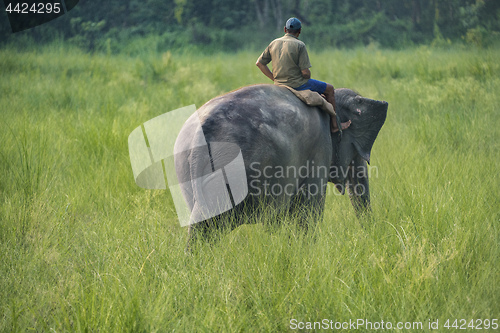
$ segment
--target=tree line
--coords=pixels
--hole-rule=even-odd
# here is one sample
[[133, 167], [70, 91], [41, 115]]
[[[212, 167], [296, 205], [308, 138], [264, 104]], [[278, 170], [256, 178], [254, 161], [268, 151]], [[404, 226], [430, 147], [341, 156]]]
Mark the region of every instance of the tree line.
[[2, 41], [15, 42], [18, 34], [43, 43], [57, 38], [67, 40], [89, 50], [108, 48], [119, 49], [120, 44], [136, 37], [157, 36], [156, 42], [161, 49], [180, 48], [194, 45], [211, 47], [227, 50], [235, 50], [256, 46], [261, 47], [273, 37], [281, 35], [286, 18], [295, 16], [303, 22], [303, 33], [301, 38], [313, 47], [349, 47], [372, 44], [394, 48], [418, 44], [444, 44], [457, 41], [483, 46], [493, 43], [500, 37], [500, 1], [496, 0], [109, 0], [103, 1], [81, 0], [73, 10], [51, 22], [17, 34], [11, 33], [6, 14], [0, 23], [0, 37]]

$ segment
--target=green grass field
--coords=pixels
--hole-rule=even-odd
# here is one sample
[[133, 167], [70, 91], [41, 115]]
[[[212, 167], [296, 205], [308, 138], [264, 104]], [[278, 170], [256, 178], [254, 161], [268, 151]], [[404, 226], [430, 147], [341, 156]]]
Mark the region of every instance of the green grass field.
[[[328, 195], [324, 219], [313, 234], [304, 235], [296, 230], [292, 221], [272, 231], [260, 225], [245, 225], [226, 235], [216, 245], [203, 244], [193, 256], [183, 254], [188, 231], [180, 226], [168, 191], [143, 190], [135, 185], [128, 155], [127, 139], [130, 132], [144, 122], [165, 112], [195, 103], [198, 107], [213, 97], [249, 84], [269, 83], [254, 64], [259, 53], [218, 54], [207, 56], [193, 54], [91, 55], [59, 44], [36, 51], [0, 50], [0, 277], [0, 331], [133, 332], [272, 332], [291, 331], [302, 322], [317, 322], [325, 319], [340, 323], [362, 319], [373, 323], [390, 322], [395, 331], [430, 331], [429, 322], [439, 321], [440, 332], [449, 318], [450, 327], [456, 319], [486, 328], [486, 320], [500, 320], [500, 118], [500, 50], [433, 49], [424, 47], [403, 51], [364, 49], [311, 53], [313, 77], [357, 90], [364, 96], [389, 102], [388, 118], [373, 148], [371, 187], [373, 218], [358, 221], [347, 196]], [[422, 322], [421, 329], [397, 329], [396, 323]], [[366, 331], [371, 327], [360, 326], [358, 331]]]

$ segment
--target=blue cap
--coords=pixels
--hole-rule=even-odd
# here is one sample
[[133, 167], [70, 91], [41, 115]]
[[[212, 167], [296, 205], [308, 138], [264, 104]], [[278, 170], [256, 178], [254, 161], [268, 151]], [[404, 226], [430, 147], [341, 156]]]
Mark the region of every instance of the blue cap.
[[286, 23], [285, 28], [288, 30], [297, 30], [301, 29], [301, 24], [300, 20], [294, 17], [288, 19]]

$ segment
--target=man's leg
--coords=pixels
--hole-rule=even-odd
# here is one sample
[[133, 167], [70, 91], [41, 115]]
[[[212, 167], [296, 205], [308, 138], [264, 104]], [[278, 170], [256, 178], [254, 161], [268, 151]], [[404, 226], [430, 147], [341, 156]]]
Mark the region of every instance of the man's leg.
[[[319, 93], [324, 95], [326, 100], [333, 106], [334, 112], [336, 109], [335, 99], [334, 92], [334, 88], [331, 84], [313, 79], [309, 79], [307, 83], [295, 89], [298, 90], [311, 90]], [[339, 131], [336, 116], [330, 114], [331, 120], [331, 131], [334, 133]], [[350, 126], [351, 122], [349, 119], [348, 121], [341, 124], [342, 131]]]
[[[331, 104], [336, 112], [335, 94], [333, 85], [327, 83], [327, 86], [323, 94], [324, 94], [327, 101]], [[332, 132], [336, 132], [339, 131], [338, 125], [337, 124], [336, 117], [331, 116], [331, 126]], [[342, 130], [346, 129], [350, 126], [351, 122], [351, 120], [346, 121], [348, 122], [341, 123]]]

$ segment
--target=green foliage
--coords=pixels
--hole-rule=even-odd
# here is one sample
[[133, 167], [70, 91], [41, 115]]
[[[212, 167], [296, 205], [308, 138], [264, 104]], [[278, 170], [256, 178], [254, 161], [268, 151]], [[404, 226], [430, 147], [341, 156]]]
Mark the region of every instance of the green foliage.
[[[304, 25], [303, 34], [305, 42], [322, 49], [325, 45], [338, 48], [349, 48], [376, 43], [384, 47], [398, 48], [421, 44], [448, 45], [449, 41], [470, 43], [483, 48], [499, 42], [500, 29], [500, 2], [496, 0], [388, 0], [382, 1], [360, 0], [351, 1], [337, 0], [209, 0], [109, 0], [104, 2], [82, 2], [66, 15], [41, 26], [13, 35], [6, 20], [0, 21], [0, 40], [21, 43], [19, 36], [29, 36], [40, 43], [63, 38], [86, 50], [107, 52], [107, 39], [116, 44], [126, 44], [131, 40], [148, 36], [167, 38], [169, 50], [193, 46], [210, 50], [236, 51], [254, 46], [260, 48], [265, 47], [271, 36], [282, 34], [285, 21], [288, 17], [295, 16], [301, 19]], [[112, 51], [120, 46], [111, 46]]]
[[[186, 230], [179, 226], [169, 191], [147, 191], [135, 186], [128, 156], [127, 137], [136, 126], [165, 112], [195, 103], [198, 107], [213, 97], [245, 85], [268, 82], [254, 65], [259, 52], [241, 52], [236, 54], [156, 51], [162, 41], [151, 38], [148, 43], [129, 46], [128, 54], [88, 54], [66, 44], [55, 44], [31, 51], [8, 48], [0, 49], [0, 107], [2, 111], [0, 159], [0, 249], [0, 331], [85, 331], [278, 332], [290, 330], [290, 320], [315, 321], [327, 318], [344, 321], [362, 318], [375, 322], [422, 321], [439, 319], [442, 325], [447, 318], [497, 318], [500, 309], [499, 238], [499, 124], [500, 84], [499, 50], [415, 48], [402, 51], [379, 50], [375, 45], [350, 50], [311, 52], [313, 77], [355, 90], [368, 97], [390, 102], [387, 120], [373, 148], [370, 185], [374, 215], [357, 220], [347, 197], [341, 196], [330, 186], [324, 219], [311, 234], [303, 235], [293, 218], [284, 219], [281, 227], [246, 225], [222, 236], [217, 244], [200, 243], [196, 253], [185, 256]], [[277, 219], [271, 209], [260, 219], [267, 224]]]
[[103, 31], [106, 25], [106, 21], [102, 20], [98, 22], [84, 21], [80, 18], [75, 18], [70, 21], [71, 26], [74, 31], [74, 37], [69, 38], [69, 41], [75, 44], [84, 49], [93, 50], [97, 38]]
[[481, 27], [476, 27], [478, 28], [472, 28], [467, 30], [465, 37], [465, 41], [469, 44], [471, 44], [477, 47], [482, 48], [487, 38], [488, 33], [485, 29]]

